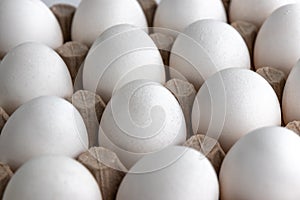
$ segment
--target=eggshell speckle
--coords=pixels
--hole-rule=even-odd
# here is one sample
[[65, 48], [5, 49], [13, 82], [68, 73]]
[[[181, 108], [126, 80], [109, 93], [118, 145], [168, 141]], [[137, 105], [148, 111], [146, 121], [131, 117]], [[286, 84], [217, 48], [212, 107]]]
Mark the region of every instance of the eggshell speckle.
[[218, 139], [224, 151], [228, 151], [235, 142], [244, 135], [253, 130], [261, 127], [275, 125], [281, 125], [281, 113], [280, 106], [276, 94], [268, 82], [259, 75], [252, 71], [244, 69], [231, 68], [220, 71], [208, 79], [199, 90], [194, 103], [192, 113], [192, 122], [194, 133], [207, 133], [207, 135], [213, 138]]
[[30, 160], [21, 167], [11, 179], [5, 191], [3, 200], [15, 200], [19, 199], [42, 200], [64, 200], [68, 199], [77, 200], [87, 199], [92, 200], [100, 200], [102, 199], [100, 191], [96, 181], [89, 171], [79, 163], [71, 158], [58, 156], [43, 156]]
[[64, 62], [54, 50], [45, 45], [37, 43], [29, 42], [20, 45], [11, 50], [4, 58], [0, 65], [0, 105], [10, 114], [22, 104], [36, 97], [47, 95], [53, 95], [61, 97], [69, 97], [72, 95], [73, 91], [72, 81], [67, 67]]
[[106, 107], [100, 123], [99, 136], [99, 145], [109, 149], [115, 152], [123, 163], [128, 169], [139, 159], [146, 154], [158, 151], [168, 146], [172, 145], [183, 144], [186, 138], [186, 126], [184, 117], [180, 105], [170, 91], [158, 83], [152, 82], [145, 80], [137, 80], [127, 84], [115, 93], [111, 100]]
[[231, 22], [238, 21], [246, 21], [252, 23], [258, 27], [260, 27], [263, 23], [269, 16], [274, 11], [280, 7], [291, 3], [295, 3], [295, 1], [293, 0], [263, 0], [265, 1], [257, 0], [231, 0], [229, 13], [230, 19]]
[[226, 23], [211, 19], [209, 20], [201, 20], [192, 24], [181, 34], [177, 38], [171, 50], [170, 65], [171, 66], [170, 73], [171, 77], [176, 78], [182, 78], [179, 76], [184, 76], [187, 80], [193, 84], [197, 90], [198, 90], [204, 81], [213, 74], [223, 69], [230, 68], [243, 68], [250, 69], [250, 58], [248, 49], [243, 39], [235, 29]]
[[78, 41], [90, 46], [102, 32], [111, 27], [120, 24], [131, 24], [140, 27], [147, 28], [147, 21], [142, 9], [137, 1], [138, 0], [86, 0], [81, 2], [75, 13], [72, 26], [72, 40]]
[[269, 18], [265, 21], [260, 30], [257, 36], [254, 52], [254, 63], [256, 69], [267, 66], [276, 68], [283, 71], [287, 75], [288, 75], [293, 66], [294, 66], [300, 57], [300, 45], [298, 45], [300, 38], [300, 4], [291, 4], [289, 5], [283, 6], [278, 9], [271, 14]]
[[223, 162], [220, 173], [221, 199], [223, 200], [246, 199], [270, 199], [274, 200], [291, 199], [300, 199], [300, 193], [299, 189], [300, 183], [300, 156], [300, 139], [298, 135], [287, 129], [279, 127], [266, 127], [254, 131], [241, 138], [231, 149], [226, 156]]
[[88, 54], [85, 61], [83, 71], [83, 87], [87, 90], [94, 91], [102, 97], [105, 102], [108, 102], [114, 92], [130, 81], [141, 79], [146, 79], [161, 83], [165, 83], [165, 68], [160, 54], [156, 46], [150, 37], [141, 29], [128, 25], [122, 24], [124, 25], [118, 25], [111, 28], [106, 31], [95, 41]]
[[174, 31], [182, 31], [189, 25], [199, 20], [204, 19], [214, 19], [226, 22], [227, 21], [226, 14], [224, 7], [221, 0], [191, 0], [187, 1], [179, 0], [164, 0], [160, 2], [156, 11], [154, 22], [154, 27], [159, 27], [173, 30]]
[[189, 148], [176, 146], [174, 147], [169, 147], [161, 151], [145, 156], [132, 167], [121, 183], [117, 196], [117, 200], [139, 200], [142, 198], [143, 200], [164, 199], [180, 200], [184, 199], [195, 200], [203, 199], [208, 200], [218, 200], [219, 192], [218, 180], [215, 172], [210, 162], [198, 151]]
[[73, 157], [77, 156], [88, 148], [88, 138], [86, 128], [80, 114], [72, 104], [61, 98], [52, 96], [44, 96], [32, 100], [21, 106], [10, 116], [1, 133], [0, 138], [0, 161], [8, 164], [11, 168], [15, 169], [31, 158], [36, 156], [48, 154], [63, 155]]
[[62, 34], [61, 29], [57, 20], [53, 14], [50, 10], [44, 3], [39, 0], [1, 0], [0, 3], [0, 56], [2, 56], [10, 50], [16, 46], [22, 43], [32, 41], [43, 43], [53, 48], [59, 47], [63, 42], [63, 38]]
[[299, 80], [300, 74], [300, 61], [298, 61], [298, 62], [292, 70], [289, 75], [284, 88], [282, 103], [283, 115], [284, 120], [285, 124], [287, 124], [295, 120], [300, 120], [300, 78]]

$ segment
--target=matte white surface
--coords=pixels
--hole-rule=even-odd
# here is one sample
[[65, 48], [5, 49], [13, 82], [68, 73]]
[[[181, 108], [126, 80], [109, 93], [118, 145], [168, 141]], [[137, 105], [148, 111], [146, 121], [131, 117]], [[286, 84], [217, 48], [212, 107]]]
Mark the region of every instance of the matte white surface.
[[288, 75], [293, 66], [294, 66], [300, 57], [300, 45], [297, 44], [300, 40], [300, 4], [291, 4], [281, 7], [273, 12], [269, 18], [265, 22], [258, 33], [255, 45], [254, 54], [254, 62], [256, 69], [267, 66], [276, 68], [283, 71], [287, 75]]
[[232, 68], [220, 71], [208, 79], [199, 90], [194, 103], [192, 113], [192, 124], [194, 132], [202, 133], [206, 134], [209, 130], [208, 136], [218, 139], [225, 152], [227, 152], [236, 141], [244, 135], [251, 131], [264, 126], [281, 125], [281, 112], [279, 103], [276, 95], [274, 91], [267, 81], [255, 72], [249, 70]]
[[78, 7], [78, 6], [82, 0], [42, 0], [46, 5], [50, 7], [55, 4], [68, 4], [73, 6]]
[[252, 23], [258, 27], [260, 27], [263, 23], [271, 14], [274, 11], [280, 7], [289, 4], [297, 2], [294, 0], [241, 0], [233, 0], [230, 2], [230, 6], [229, 17], [231, 22], [238, 21], [246, 21]]
[[221, 0], [162, 0], [159, 4], [156, 11], [154, 21], [154, 27], [159, 27], [181, 32], [189, 25], [199, 20], [204, 19], [214, 19], [226, 22], [227, 21], [226, 17], [226, 13], [223, 4]]
[[10, 181], [6, 189], [3, 200], [16, 200], [20, 199], [41, 200], [64, 200], [68, 199], [77, 200], [87, 199], [92, 200], [101, 200], [101, 194], [97, 183], [92, 175], [86, 168], [76, 161], [67, 157], [55, 156], [43, 156], [31, 160], [22, 166], [16, 173]]
[[90, 46], [97, 38], [102, 33], [107, 29], [115, 25], [122, 24], [129, 24], [144, 28], [148, 27], [147, 23], [146, 18], [141, 7], [137, 1], [138, 0], [84, 0], [78, 7], [75, 14], [73, 19], [72, 30], [72, 40], [78, 41]]
[[158, 151], [168, 146], [172, 145], [183, 144], [186, 139], [186, 126], [184, 117], [180, 105], [170, 91], [161, 85], [161, 84], [144, 80], [137, 80], [127, 84], [115, 93], [111, 100], [106, 107], [100, 123], [99, 134], [99, 145], [114, 151], [122, 162], [128, 169], [139, 159], [146, 154]]
[[2, 163], [6, 163], [14, 170], [31, 158], [36, 156], [48, 154], [63, 155], [71, 157], [75, 157], [86, 150], [88, 147], [88, 138], [85, 125], [81, 116], [74, 106], [65, 100], [58, 97], [50, 96], [44, 96], [31, 100], [17, 109], [10, 117], [3, 129], [0, 136], [0, 160]]
[[176, 146], [178, 147], [169, 147], [159, 152], [145, 156], [132, 167], [121, 183], [117, 196], [117, 200], [155, 200], [153, 199], [160, 200], [164, 199], [167, 200], [184, 200], [182, 199], [197, 200], [201, 199], [210, 200], [219, 200], [219, 188], [216, 174], [211, 164], [202, 154], [195, 150], [190, 148]]
[[177, 38], [171, 50], [170, 63], [171, 68], [170, 73], [171, 77], [176, 78], [180, 78], [178, 74], [182, 75], [190, 82], [194, 85], [197, 91], [206, 79], [215, 73], [223, 69], [230, 68], [243, 68], [250, 69], [250, 58], [248, 49], [243, 39], [235, 29], [226, 23], [219, 21], [209, 19], [211, 20], [204, 20], [198, 21], [192, 24], [181, 34]]
[[29, 43], [25, 43], [18, 46], [13, 49], [5, 56], [0, 65], [0, 105], [10, 114], [21, 105], [30, 100], [36, 97], [47, 95], [51, 95], [63, 97], [71, 97], [73, 90], [72, 81], [67, 66], [58, 54], [46, 45], [30, 42]]
[[295, 120], [300, 121], [300, 70], [300, 61], [298, 61], [298, 62], [294, 67], [290, 73], [286, 82], [283, 95], [282, 102], [283, 116], [285, 124], [287, 124]]
[[261, 199], [284, 200], [282, 199], [295, 200], [300, 198], [300, 193], [299, 189], [300, 185], [300, 156], [300, 137], [293, 132], [287, 129], [280, 127], [268, 127], [253, 131], [242, 138], [236, 143], [228, 153], [225, 158], [222, 165], [219, 178], [220, 178], [221, 196], [222, 200]]
[[163, 62], [160, 54], [156, 46], [147, 33], [140, 29], [129, 25], [117, 25], [104, 32], [93, 44], [85, 60], [83, 71], [83, 87], [88, 90], [93, 91], [100, 95], [106, 103], [109, 101], [113, 93], [130, 81], [141, 79], [146, 79], [161, 83], [165, 83], [165, 71]]
[[63, 39], [61, 29], [57, 20], [53, 14], [50, 10], [44, 3], [39, 0], [1, 0], [0, 3], [0, 57], [16, 46], [22, 43], [32, 41], [43, 43], [55, 49], [62, 45]]

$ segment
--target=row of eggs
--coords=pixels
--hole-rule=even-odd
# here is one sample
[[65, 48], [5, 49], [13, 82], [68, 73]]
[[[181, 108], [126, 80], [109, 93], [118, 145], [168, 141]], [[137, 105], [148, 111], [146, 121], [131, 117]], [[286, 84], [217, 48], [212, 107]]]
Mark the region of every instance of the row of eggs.
[[[242, 199], [298, 199], [300, 195], [298, 191], [299, 184], [300, 148], [300, 137], [288, 129], [277, 127], [265, 127], [249, 133], [238, 141], [227, 154], [222, 164], [219, 179], [211, 164], [203, 154], [190, 148], [177, 146], [171, 146], [157, 152], [146, 155], [139, 160], [129, 171], [122, 181], [117, 194], [116, 200], [163, 199], [187, 199], [195, 200], [201, 198], [209, 200], [218, 200], [220, 196], [221, 200]], [[88, 170], [74, 160], [63, 156], [44, 155], [33, 158], [20, 167], [10, 181], [5, 191], [3, 200], [28, 199], [34, 200], [43, 199], [52, 199], [53, 195], [57, 199], [85, 199], [98, 200], [102, 199], [97, 183]]]
[[[93, 44], [84, 65], [83, 84], [85, 88], [99, 93], [108, 104], [100, 124], [99, 137], [99, 144], [115, 151], [124, 163], [132, 172], [124, 180], [119, 190], [118, 199], [125, 199], [169, 199], [197, 198], [201, 196], [205, 199], [217, 199], [219, 195], [217, 176], [208, 161], [199, 153], [190, 149], [171, 147], [154, 154], [146, 155], [170, 145], [183, 143], [186, 137], [184, 120], [181, 109], [172, 94], [159, 83], [165, 83], [165, 73], [158, 50], [145, 32], [140, 29], [127, 25], [119, 25], [104, 31]], [[250, 58], [243, 40], [234, 29], [222, 22], [211, 20], [202, 20], [191, 25], [176, 39], [171, 60], [177, 73], [183, 75], [199, 89], [193, 109], [193, 128], [195, 132], [208, 132], [210, 137], [220, 138], [221, 146], [227, 151], [242, 136], [254, 129], [264, 126], [281, 125], [280, 108], [276, 95], [267, 82], [250, 70]], [[26, 43], [13, 48], [5, 57], [0, 66], [1, 96], [1, 105], [12, 115], [4, 128], [0, 138], [1, 161], [9, 163], [15, 170], [31, 157], [41, 154], [62, 154], [73, 158], [88, 148], [87, 134], [81, 116], [71, 104], [57, 97], [36, 97], [44, 95], [53, 95], [63, 97], [71, 96], [73, 90], [72, 83], [65, 65], [55, 52], [42, 44], [34, 43]], [[299, 139], [289, 131], [278, 128], [270, 128], [256, 131], [239, 140], [226, 157], [220, 176], [222, 199], [284, 199], [296, 190], [292, 186], [276, 193], [276, 189], [284, 187], [286, 176], [293, 177], [298, 173], [291, 166], [299, 166], [298, 161], [282, 155], [296, 155], [299, 150]], [[52, 185], [41, 188], [40, 193], [32, 197], [32, 188], [40, 188], [40, 183], [51, 178], [53, 174], [63, 177], [70, 183], [78, 182], [84, 192], [76, 195], [72, 194], [72, 199], [78, 198], [101, 199], [98, 189], [88, 173], [74, 161], [64, 158], [45, 157], [33, 160], [22, 166], [8, 186], [4, 199], [22, 199], [26, 196], [30, 199], [45, 199], [45, 194], [55, 191], [62, 195], [67, 193], [61, 185]], [[297, 98], [300, 94], [297, 93], [299, 67], [297, 64], [289, 75], [284, 94], [283, 104], [285, 122], [300, 118], [295, 108], [299, 105]], [[265, 176], [266, 172], [276, 181], [280, 180], [277, 186], [261, 192], [252, 193], [273, 182], [257, 184], [255, 178]], [[299, 9], [293, 4], [276, 11], [280, 17], [292, 15], [291, 19], [295, 20]], [[295, 61], [293, 55], [289, 55], [289, 64], [281, 63], [278, 67], [288, 73]], [[287, 30], [274, 31], [279, 20], [272, 22], [271, 18], [267, 20], [272, 34]], [[261, 159], [266, 159], [262, 169], [254, 172], [251, 166], [260, 164]], [[274, 59], [286, 55], [288, 50], [284, 49], [276, 56], [263, 56]], [[26, 180], [35, 176], [36, 183], [25, 188]], [[49, 176], [36, 177], [39, 170], [45, 170]], [[219, 42], [211, 44], [206, 37], [219, 38]], [[83, 177], [65, 175], [70, 169]], [[280, 154], [273, 152], [276, 145], [282, 146]], [[267, 162], [270, 155], [280, 155], [272, 162]], [[200, 56], [190, 58], [196, 50]], [[143, 81], [135, 79], [149, 79], [156, 82]], [[195, 188], [185, 186], [190, 181]], [[154, 167], [156, 173], [149, 173]], [[285, 165], [283, 170], [282, 163], [293, 163]], [[136, 176], [134, 172], [143, 172]], [[270, 165], [274, 171], [269, 172]], [[267, 154], [259, 155], [267, 150]], [[164, 167], [171, 163], [170, 168]], [[205, 190], [198, 189], [205, 186]], [[263, 42], [270, 41], [265, 38]], [[231, 66], [236, 68], [226, 69]]]
[[[297, 60], [299, 55], [300, 49], [297, 45], [300, 30], [298, 25], [300, 12], [299, 5], [293, 4], [297, 1], [291, 0], [269, 0], [261, 2], [259, 1], [233, 0], [230, 5], [230, 15], [231, 21], [242, 20], [251, 22], [261, 28], [256, 41], [256, 45], [254, 53], [254, 63], [256, 67], [269, 66], [279, 68], [286, 73], [288, 73]], [[0, 40], [0, 56], [3, 56], [14, 47], [26, 41], [34, 41], [43, 43], [53, 48], [59, 47], [63, 42], [60, 28], [58, 23], [54, 16], [44, 3], [40, 0], [28, 1], [8, 0], [2, 0], [0, 7], [0, 25], [1, 29]], [[202, 34], [206, 41], [214, 40], [218, 36], [220, 40], [225, 41], [225, 44], [217, 43], [213, 45], [216, 49], [222, 49], [229, 54], [233, 50], [232, 56], [236, 50], [242, 49], [238, 57], [242, 57], [239, 62], [225, 63], [233, 66], [236, 64], [249, 67], [249, 61], [244, 57], [249, 57], [244, 49], [244, 44], [240, 44], [239, 39], [233, 40], [228, 36], [220, 36], [208, 33], [209, 30], [195, 30], [191, 27], [186, 30], [187, 26], [201, 19], [213, 19], [225, 22], [227, 21], [225, 11], [222, 2], [219, 0], [208, 1], [204, 0], [191, 0], [187, 1], [175, 0], [164, 0], [159, 3], [154, 21], [154, 26], [172, 32], [183, 32], [197, 41], [203, 46], [209, 50], [215, 50], [207, 47], [200, 38], [193, 38]], [[79, 4], [73, 20], [72, 31], [72, 39], [91, 46], [98, 36], [110, 27], [120, 24], [130, 24], [139, 27], [146, 28], [147, 24], [145, 16], [137, 1], [133, 0], [92, 0], [88, 1], [83, 1]], [[211, 25], [208, 29], [213, 27], [214, 32], [230, 32], [226, 26], [216, 25]], [[225, 47], [226, 43], [233, 43]], [[229, 61], [225, 57], [222, 61]], [[80, 2], [81, 1], [76, 1], [76, 5]], [[9, 11], [14, 9], [14, 13]]]

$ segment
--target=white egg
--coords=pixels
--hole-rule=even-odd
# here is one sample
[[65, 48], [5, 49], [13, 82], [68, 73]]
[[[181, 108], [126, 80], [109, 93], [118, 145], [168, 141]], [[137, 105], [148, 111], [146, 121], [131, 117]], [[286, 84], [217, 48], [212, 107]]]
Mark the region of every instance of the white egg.
[[300, 139], [298, 135], [287, 129], [279, 127], [266, 127], [254, 131], [241, 138], [231, 149], [226, 156], [223, 162], [220, 173], [221, 199], [224, 200], [247, 199], [270, 199], [274, 200], [293, 199], [300, 199], [300, 193], [299, 189], [300, 185], [300, 156]]
[[174, 147], [169, 147], [159, 152], [147, 155], [142, 158], [132, 167], [123, 180], [119, 188], [117, 196], [117, 200], [155, 200], [153, 199], [160, 200], [184, 200], [182, 199], [197, 200], [201, 199], [210, 200], [218, 200], [219, 194], [219, 188], [217, 176], [211, 164], [204, 155], [197, 151], [186, 147], [172, 146]]
[[42, 0], [47, 6], [51, 7], [52, 5], [59, 4], [68, 4], [73, 6], [78, 7], [79, 3], [80, 5], [81, 0]]
[[85, 61], [83, 71], [83, 87], [87, 90], [94, 91], [102, 97], [104, 101], [108, 102], [114, 92], [128, 82], [139, 79], [146, 79], [161, 83], [165, 83], [165, 71], [163, 62], [159, 51], [149, 35], [139, 28], [123, 24], [125, 25], [118, 25], [111, 28], [106, 31], [95, 41], [88, 54]]
[[22, 43], [32, 41], [43, 43], [53, 48], [59, 47], [63, 42], [63, 38], [60, 26], [57, 20], [53, 14], [50, 10], [44, 3], [39, 0], [1, 0], [0, 3], [0, 57], [4, 56], [7, 52], [16, 46]]
[[56, 156], [41, 156], [33, 159], [27, 162], [17, 171], [8, 184], [4, 194], [3, 200], [15, 200], [19, 199], [42, 200], [67, 200], [65, 199], [80, 200], [84, 199], [93, 200], [100, 200], [102, 199], [99, 187], [94, 178], [88, 170], [78, 162], [68, 157]]
[[291, 71], [286, 82], [284, 89], [282, 101], [282, 105], [283, 117], [285, 124], [288, 124], [289, 122], [296, 121], [294, 120], [300, 121], [300, 93], [300, 87], [299, 89], [300, 83], [300, 78], [299, 80], [300, 74], [300, 61], [298, 61], [298, 62]]
[[72, 95], [73, 91], [72, 81], [67, 66], [58, 54], [53, 50], [47, 46], [39, 43], [28, 42], [20, 45], [11, 50], [4, 58], [0, 66], [0, 105], [10, 114], [22, 104], [36, 97], [47, 95], [52, 95], [62, 97], [68, 97]]
[[156, 11], [154, 21], [154, 27], [159, 27], [181, 32], [189, 25], [199, 20], [204, 19], [214, 19], [226, 22], [227, 21], [226, 14], [222, 1], [218, 0], [187, 0], [189, 1], [183, 0], [164, 0], [159, 3]]
[[226, 23], [210, 19], [208, 20], [200, 20], [188, 26], [184, 32], [178, 36], [171, 50], [170, 63], [170, 76], [173, 78], [181, 78], [182, 76], [194, 85], [197, 91], [206, 79], [215, 73], [223, 69], [230, 68], [243, 68], [250, 69], [250, 58], [248, 49], [243, 39], [235, 29]]
[[95, 41], [97, 37], [107, 29], [113, 26], [120, 24], [130, 24], [134, 25], [138, 27], [147, 28], [147, 23], [146, 18], [141, 7], [137, 1], [138, 0], [83, 0], [77, 9], [73, 19], [72, 30], [72, 40], [78, 41], [83, 43], [89, 46]]
[[258, 27], [260, 27], [263, 23], [269, 16], [274, 11], [280, 7], [291, 3], [295, 3], [295, 0], [262, 0], [264, 1], [258, 0], [231, 0], [229, 13], [229, 17], [231, 22], [238, 21], [246, 21], [252, 23]]
[[251, 70], [231, 68], [220, 71], [208, 79], [199, 90], [194, 103], [192, 113], [192, 123], [194, 133], [205, 133], [209, 136], [218, 140], [225, 151], [228, 151], [235, 142], [244, 135], [253, 130], [264, 126], [281, 125], [281, 109], [276, 95], [274, 91], [267, 81], [259, 75]]
[[184, 117], [180, 105], [170, 91], [158, 83], [152, 82], [145, 80], [137, 80], [127, 84], [116, 92], [106, 107], [100, 123], [99, 134], [99, 145], [107, 148], [115, 152], [123, 163], [128, 169], [139, 159], [144, 155], [161, 150], [167, 146], [181, 144], [186, 140], [186, 126]]
[[2, 130], [0, 137], [0, 161], [9, 165], [13, 169], [15, 169], [31, 158], [36, 156], [48, 154], [63, 155], [71, 157], [75, 157], [86, 150], [88, 147], [88, 138], [86, 128], [81, 116], [74, 106], [65, 100], [58, 97], [50, 96], [44, 96], [31, 100], [20, 107], [12, 114]]
[[257, 36], [254, 51], [254, 63], [256, 69], [267, 66], [276, 68], [283, 71], [287, 75], [288, 75], [293, 66], [294, 66], [300, 57], [300, 45], [297, 44], [300, 40], [300, 4], [291, 4], [289, 5], [283, 6], [278, 9], [271, 14], [269, 18], [265, 21], [260, 30]]

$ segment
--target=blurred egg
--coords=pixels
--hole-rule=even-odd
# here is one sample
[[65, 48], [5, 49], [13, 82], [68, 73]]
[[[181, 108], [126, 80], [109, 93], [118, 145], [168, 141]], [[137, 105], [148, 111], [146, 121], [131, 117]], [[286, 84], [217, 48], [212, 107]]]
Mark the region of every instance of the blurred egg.
[[2, 163], [6, 163], [13, 169], [15, 169], [31, 158], [36, 156], [48, 154], [63, 155], [73, 157], [77, 156], [88, 148], [88, 138], [86, 128], [82, 118], [80, 114], [72, 104], [61, 98], [52, 96], [44, 96], [31, 100], [20, 107], [12, 114], [2, 130], [0, 137], [0, 160]]
[[194, 133], [204, 133], [213, 138], [218, 139], [225, 152], [228, 151], [235, 142], [244, 135], [253, 130], [264, 126], [281, 125], [281, 112], [279, 103], [275, 92], [266, 80], [251, 70], [231, 68], [223, 70], [210, 77], [207, 80], [200, 89], [195, 100], [192, 111], [192, 124]]
[[97, 39], [97, 37], [107, 29], [115, 25], [122, 24], [130, 24], [134, 25], [138, 27], [147, 28], [147, 21], [142, 9], [137, 1], [138, 0], [85, 0], [80, 3], [77, 9], [73, 19], [72, 30], [72, 40], [78, 41], [83, 43], [89, 46]]
[[238, 21], [246, 21], [252, 23], [258, 27], [260, 27], [273, 11], [280, 7], [291, 3], [295, 3], [295, 0], [266, 0], [260, 1], [262, 0], [231, 0], [229, 14], [230, 20], [231, 22]]
[[186, 126], [184, 117], [180, 106], [176, 99], [171, 92], [160, 84], [155, 82], [150, 82], [146, 80], [136, 80], [127, 84], [115, 93], [105, 109], [100, 123], [99, 134], [99, 145], [111, 150], [116, 153], [124, 165], [128, 169], [139, 159], [144, 155], [161, 150], [167, 146], [181, 144], [186, 140]]
[[138, 200], [142, 199], [147, 200], [164, 200], [184, 200], [182, 199], [197, 200], [201, 199], [210, 200], [218, 200], [219, 194], [219, 188], [217, 176], [211, 164], [206, 157], [196, 150], [184, 147], [175, 146], [169, 147], [159, 152], [147, 155], [141, 159], [132, 167], [123, 180], [119, 188], [116, 200]]
[[149, 35], [139, 28], [124, 24], [115, 26], [107, 30], [95, 41], [88, 54], [85, 61], [83, 71], [83, 87], [87, 90], [94, 91], [102, 97], [104, 101], [108, 102], [115, 91], [127, 83], [134, 80], [141, 79], [146, 79], [161, 83], [165, 83], [165, 71], [163, 62], [159, 51]]
[[65, 199], [80, 200], [84, 199], [93, 200], [101, 200], [102, 198], [98, 185], [94, 178], [86, 168], [76, 161], [68, 157], [54, 156], [43, 156], [31, 160], [27, 162], [17, 171], [8, 184], [4, 194], [3, 200], [29, 199], [32, 200], [67, 200]]
[[51, 7], [52, 5], [59, 4], [66, 4], [71, 5], [77, 7], [78, 7], [79, 3], [80, 5], [81, 0], [42, 0], [47, 6]]
[[185, 31], [177, 37], [171, 51], [170, 62], [170, 74], [172, 78], [182, 78], [182, 76], [194, 85], [197, 91], [206, 79], [215, 73], [223, 69], [230, 68], [243, 68], [250, 69], [250, 58], [248, 49], [243, 39], [235, 29], [226, 23], [210, 19], [208, 20], [201, 20], [194, 23], [187, 27]]
[[300, 139], [298, 135], [287, 129], [280, 127], [266, 127], [254, 131], [241, 138], [231, 149], [226, 156], [223, 162], [220, 173], [221, 200], [248, 199], [270, 199], [274, 200], [293, 199], [300, 199], [300, 193], [299, 189], [300, 183], [300, 156]]
[[284, 89], [282, 102], [283, 116], [283, 118], [286, 125], [290, 122], [295, 121], [295, 120], [300, 121], [300, 70], [300, 61], [298, 61], [298, 62], [295, 66], [291, 71], [286, 82]]
[[159, 27], [181, 32], [189, 25], [199, 20], [204, 19], [214, 19], [226, 22], [227, 21], [226, 14], [222, 1], [218, 0], [164, 0], [159, 3], [156, 11], [154, 21], [154, 27]]
[[43, 43], [49, 46], [54, 49], [60, 46], [63, 42], [63, 38], [60, 26], [57, 20], [54, 15], [50, 10], [44, 3], [39, 0], [0, 0], [0, 57], [5, 55], [9, 51], [16, 46], [22, 43], [32, 41]]
[[72, 95], [73, 91], [72, 81], [67, 66], [58, 54], [53, 50], [47, 46], [39, 43], [28, 42], [20, 45], [11, 50], [4, 58], [0, 66], [0, 105], [10, 114], [22, 104], [36, 97], [47, 95], [52, 95], [62, 97], [68, 97]]
[[257, 36], [254, 51], [254, 63], [256, 69], [267, 66], [276, 68], [283, 71], [287, 75], [288, 75], [293, 66], [294, 66], [300, 57], [300, 45], [298, 45], [300, 38], [300, 4], [291, 4], [289, 5], [283, 6], [278, 9], [271, 14], [269, 18], [265, 21], [260, 30]]

